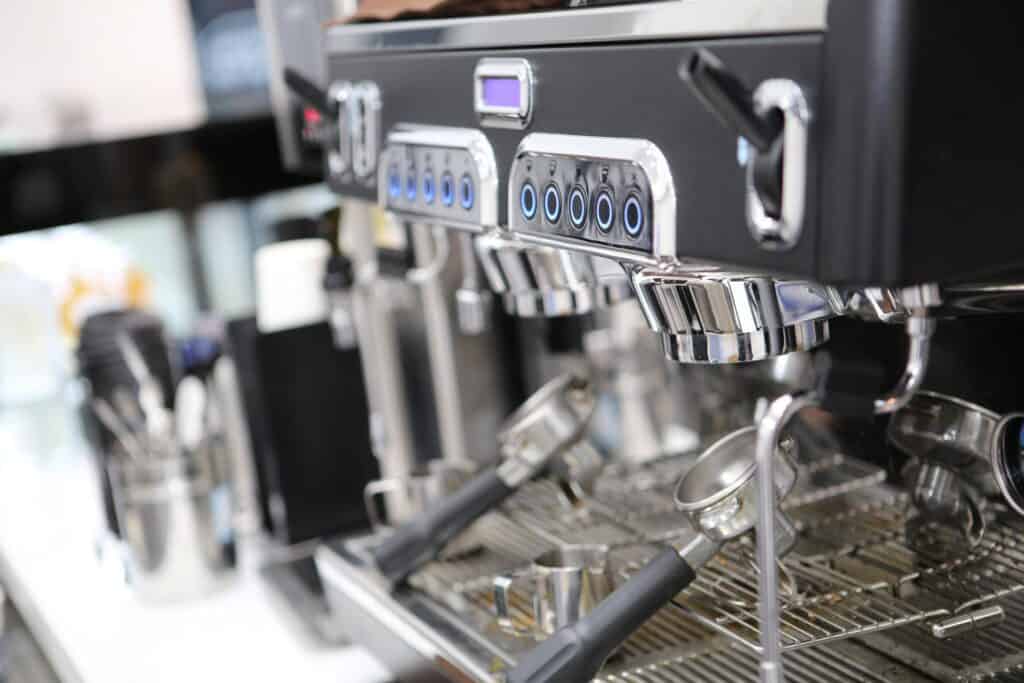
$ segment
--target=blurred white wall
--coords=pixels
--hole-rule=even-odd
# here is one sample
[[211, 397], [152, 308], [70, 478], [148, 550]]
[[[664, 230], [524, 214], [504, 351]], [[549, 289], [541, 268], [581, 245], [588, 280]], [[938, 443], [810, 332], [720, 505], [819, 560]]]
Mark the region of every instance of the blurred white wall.
[[0, 86], [0, 151], [48, 146], [61, 143], [134, 136], [195, 126], [205, 119], [205, 105], [197, 68], [189, 10], [186, 0], [6, 0], [0, 3], [0, 65], [4, 65]]

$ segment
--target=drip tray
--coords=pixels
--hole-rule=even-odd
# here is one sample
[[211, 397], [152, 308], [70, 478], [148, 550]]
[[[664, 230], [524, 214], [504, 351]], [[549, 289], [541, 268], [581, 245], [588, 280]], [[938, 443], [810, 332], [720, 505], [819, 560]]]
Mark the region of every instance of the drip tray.
[[[497, 683], [516, 657], [537, 642], [502, 630], [493, 616], [492, 578], [528, 565], [530, 559], [547, 549], [565, 543], [598, 542], [612, 544], [611, 567], [624, 576], [657, 550], [654, 541], [684, 538], [689, 532], [680, 516], [671, 524], [670, 482], [639, 472], [599, 485], [597, 498], [582, 506], [571, 506], [552, 483], [540, 480], [522, 489], [499, 511], [482, 518], [471, 530], [480, 552], [430, 564], [410, 579], [410, 585], [390, 594], [373, 571], [366, 569], [365, 552], [376, 540], [369, 536], [319, 548], [317, 562], [333, 611], [352, 639], [368, 648], [404, 683], [434, 681]], [[678, 602], [669, 604], [630, 637], [601, 673], [601, 682], [671, 683], [687, 681], [757, 681], [756, 625], [725, 622], [712, 606], [731, 603], [729, 618], [749, 611], [757, 589], [748, 549], [736, 543]], [[858, 533], [845, 532], [842, 547], [807, 542], [799, 561], [812, 563], [893, 535], [900, 519], [850, 523], [857, 515], [882, 516], [884, 510], [902, 509], [906, 500], [882, 484], [879, 469], [840, 458], [823, 468], [818, 464], [804, 468], [805, 485], [787, 507], [810, 538], [818, 524], [844, 522]], [[786, 654], [787, 681], [826, 683], [853, 680], [876, 682], [934, 680], [847, 639], [837, 643], [821, 637], [807, 640], [817, 647], [795, 650]], [[794, 590], [803, 597], [836, 587], [810, 583], [817, 569], [794, 573]], [[513, 618], [525, 627], [532, 621], [528, 595], [512, 594]]]

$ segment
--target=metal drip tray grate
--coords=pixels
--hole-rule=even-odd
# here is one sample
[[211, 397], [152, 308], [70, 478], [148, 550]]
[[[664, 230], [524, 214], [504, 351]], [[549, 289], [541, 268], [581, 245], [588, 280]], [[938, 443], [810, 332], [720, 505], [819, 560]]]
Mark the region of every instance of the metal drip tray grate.
[[[970, 551], [961, 545], [955, 532], [933, 525], [920, 530], [911, 548], [906, 539], [906, 522], [910, 519], [901, 496], [886, 504], [883, 498], [832, 519], [817, 517], [812, 525], [805, 526], [797, 549], [781, 563], [781, 599], [780, 638], [783, 649], [791, 650], [841, 639], [864, 636], [909, 625], [943, 620], [997, 601], [1024, 600], [1024, 547], [1018, 541], [1024, 528], [1020, 519], [1006, 514], [996, 514], [981, 545]], [[749, 558], [752, 548], [742, 542], [729, 549], [703, 571], [692, 587], [676, 598], [676, 603], [701, 623], [757, 651], [759, 647], [760, 627], [756, 606], [757, 573]], [[1004, 654], [1018, 647], [992, 648]]]
[[[844, 458], [802, 465], [801, 484], [785, 502], [801, 533], [797, 548], [780, 563], [781, 641], [786, 653], [787, 681], [921, 681], [913, 669], [943, 680], [972, 680], [975, 671], [998, 672], [1009, 680], [1024, 680], [1024, 563], [1024, 521], [993, 507], [984, 541], [972, 550], [959, 545], [957, 532], [925, 525], [908, 544], [907, 527], [912, 517], [905, 494], [882, 483], [880, 469]], [[414, 577], [415, 586], [454, 612], [455, 618], [512, 658], [534, 644], [532, 600], [518, 585], [509, 596], [513, 629], [503, 631], [494, 619], [493, 578], [525, 567], [533, 556], [562, 543], [605, 543], [612, 546], [610, 561], [617, 575], [628, 575], [658, 552], [656, 542], [691, 533], [671, 505], [671, 483], [663, 476], [665, 466], [679, 472], [687, 463], [660, 463], [658, 473], [647, 470], [601, 480], [595, 497], [574, 506], [551, 481], [534, 482], [473, 528], [477, 551], [433, 563]], [[751, 536], [727, 546], [683, 593], [634, 633], [602, 672], [601, 683], [756, 680], [760, 634], [757, 610], [757, 575]], [[934, 623], [991, 604], [1004, 604], [1008, 616], [1002, 623], [943, 641], [931, 634]], [[868, 643], [890, 657], [874, 654], [860, 643]]]
[[[626, 668], [614, 669], [595, 679], [600, 683], [678, 683], [682, 682], [719, 683], [733, 683], [737, 681], [758, 681], [758, 658], [747, 649], [735, 645], [682, 654], [657, 662]], [[793, 653], [785, 659], [786, 680], [791, 681], [804, 681], [816, 683], [848, 683], [853, 680], [862, 683], [891, 683], [896, 680], [922, 680], [908, 671], [877, 661], [867, 652], [836, 651], [826, 647]]]

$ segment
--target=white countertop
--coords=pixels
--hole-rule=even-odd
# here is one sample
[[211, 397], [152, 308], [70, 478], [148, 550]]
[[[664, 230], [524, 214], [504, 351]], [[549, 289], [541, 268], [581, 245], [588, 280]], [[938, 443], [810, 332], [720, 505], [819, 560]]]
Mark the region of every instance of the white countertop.
[[156, 606], [141, 604], [115, 574], [98, 561], [95, 546], [102, 518], [95, 472], [81, 441], [75, 417], [59, 404], [28, 409], [0, 409], [0, 578], [64, 683], [181, 683], [186, 681], [386, 683], [389, 674], [363, 649], [355, 647], [328, 648], [313, 642], [297, 629], [269, 585], [254, 572], [241, 572], [231, 586], [209, 597], [189, 603]]

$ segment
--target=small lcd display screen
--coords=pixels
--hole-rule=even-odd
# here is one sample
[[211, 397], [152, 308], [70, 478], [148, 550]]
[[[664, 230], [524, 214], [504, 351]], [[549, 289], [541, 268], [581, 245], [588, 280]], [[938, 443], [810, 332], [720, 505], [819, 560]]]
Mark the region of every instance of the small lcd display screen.
[[507, 77], [482, 77], [482, 94], [483, 104], [490, 107], [512, 108], [517, 109], [521, 106], [520, 97], [520, 83], [517, 78]]

